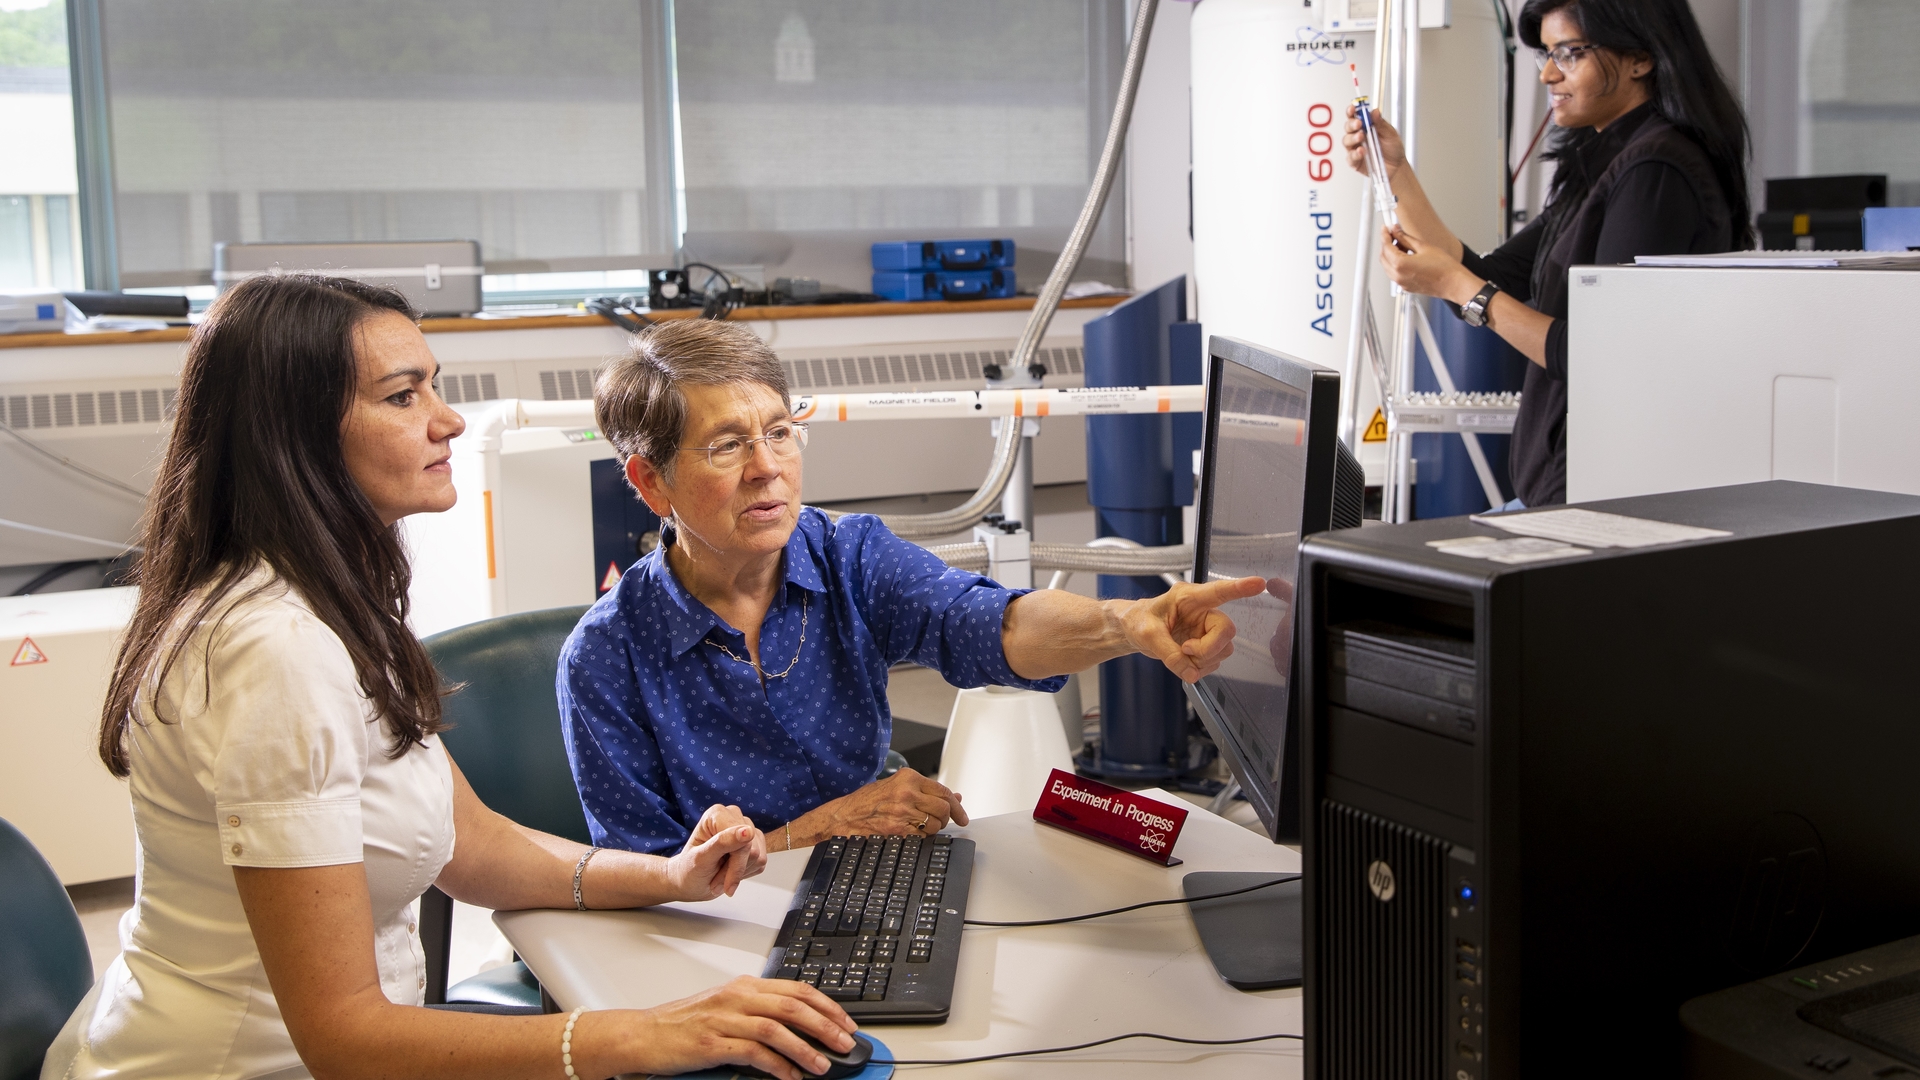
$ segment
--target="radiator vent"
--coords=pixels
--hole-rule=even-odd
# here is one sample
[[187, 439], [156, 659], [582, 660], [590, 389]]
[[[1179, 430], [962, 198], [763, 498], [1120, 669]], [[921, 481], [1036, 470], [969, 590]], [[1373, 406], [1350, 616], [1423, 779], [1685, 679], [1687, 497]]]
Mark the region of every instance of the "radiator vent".
[[177, 392], [175, 388], [150, 388], [137, 390], [9, 395], [0, 399], [0, 421], [17, 430], [127, 424], [152, 424], [171, 419]]
[[1448, 969], [1446, 886], [1447, 843], [1330, 800], [1323, 802], [1314, 871], [1308, 876], [1316, 891], [1317, 925], [1307, 935], [1317, 953], [1316, 1029], [1313, 1033], [1318, 1080], [1446, 1080], [1449, 1045], [1445, 1028]]
[[[792, 359], [782, 361], [792, 392], [927, 387], [950, 382], [977, 386], [983, 381], [983, 368], [990, 363], [1005, 364], [1011, 359], [1011, 349], [981, 350]], [[549, 401], [587, 399], [593, 397], [594, 370], [552, 370], [539, 373], [542, 398]], [[1075, 345], [1037, 349], [1036, 359], [1054, 375], [1084, 375], [1082, 350]]]
[[588, 369], [542, 371], [539, 375], [542, 399], [548, 401], [589, 399], [593, 397], [594, 370]]
[[[979, 384], [986, 364], [1005, 364], [1011, 359], [1011, 350], [1003, 349], [800, 359], [784, 361], [791, 389], [821, 391], [890, 387], [923, 387], [940, 383]], [[1066, 346], [1037, 349], [1036, 361], [1046, 366], [1050, 374], [1085, 374], [1082, 353], [1079, 347]]]
[[[491, 373], [443, 374], [439, 381], [439, 391], [443, 400], [450, 404], [458, 404], [497, 400], [500, 398], [496, 375]], [[545, 381], [544, 374], [542, 379], [544, 387]]]

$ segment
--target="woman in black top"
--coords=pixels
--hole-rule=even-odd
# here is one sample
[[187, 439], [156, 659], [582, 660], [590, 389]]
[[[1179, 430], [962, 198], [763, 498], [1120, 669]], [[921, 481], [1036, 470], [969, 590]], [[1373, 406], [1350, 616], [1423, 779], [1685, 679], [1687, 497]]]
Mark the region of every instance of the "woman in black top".
[[[1563, 503], [1566, 489], [1567, 270], [1575, 265], [1631, 263], [1637, 255], [1722, 252], [1752, 245], [1744, 117], [1711, 58], [1686, 0], [1528, 0], [1519, 18], [1521, 39], [1537, 53], [1559, 133], [1546, 157], [1557, 162], [1545, 212], [1493, 252], [1480, 256], [1465, 247], [1435, 212], [1405, 158], [1398, 133], [1375, 117], [1402, 227], [1385, 234], [1381, 258], [1392, 280], [1409, 291], [1483, 309], [1485, 323], [1531, 360], [1511, 445], [1511, 472], [1520, 503], [1530, 506]], [[1365, 173], [1365, 150], [1359, 122], [1350, 109], [1345, 142], [1354, 168]]]

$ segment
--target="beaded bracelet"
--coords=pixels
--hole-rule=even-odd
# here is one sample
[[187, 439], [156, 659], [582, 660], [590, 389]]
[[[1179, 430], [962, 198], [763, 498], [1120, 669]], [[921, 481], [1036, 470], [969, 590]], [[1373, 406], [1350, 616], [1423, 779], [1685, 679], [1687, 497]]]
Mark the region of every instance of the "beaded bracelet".
[[572, 1064], [571, 1041], [576, 1023], [580, 1016], [586, 1011], [584, 1006], [576, 1008], [569, 1014], [563, 1035], [562, 1052], [562, 1058], [566, 1077], [570, 1080], [577, 1080], [577, 1074]]

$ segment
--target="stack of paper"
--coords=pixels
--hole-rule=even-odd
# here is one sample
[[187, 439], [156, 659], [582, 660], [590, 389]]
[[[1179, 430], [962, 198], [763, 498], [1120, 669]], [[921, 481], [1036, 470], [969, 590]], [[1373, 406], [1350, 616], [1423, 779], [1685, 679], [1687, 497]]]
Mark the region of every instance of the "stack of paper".
[[1781, 250], [1759, 250], [1696, 255], [1675, 255], [1637, 256], [1635, 262], [1637, 266], [1674, 267], [1763, 268], [1832, 268], [1898, 270], [1920, 270], [1920, 252]]

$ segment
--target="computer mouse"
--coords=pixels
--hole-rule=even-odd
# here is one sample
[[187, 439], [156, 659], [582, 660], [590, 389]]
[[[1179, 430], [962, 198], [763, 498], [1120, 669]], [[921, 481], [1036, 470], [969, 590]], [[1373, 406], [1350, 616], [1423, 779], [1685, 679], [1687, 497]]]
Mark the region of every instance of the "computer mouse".
[[[809, 1035], [796, 1029], [790, 1029], [811, 1047], [825, 1056], [830, 1063], [826, 1073], [814, 1074], [802, 1068], [803, 1075], [811, 1077], [818, 1076], [820, 1080], [840, 1080], [857, 1075], [865, 1068], [873, 1052], [873, 1043], [861, 1034], [852, 1034], [853, 1044], [849, 1050], [842, 1052], [831, 1049]], [[749, 1066], [734, 1066], [738, 1076], [757, 1078], [761, 1080], [773, 1080], [770, 1074]]]

